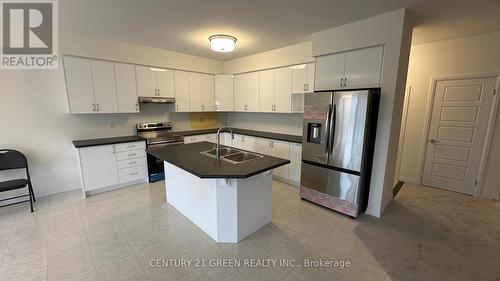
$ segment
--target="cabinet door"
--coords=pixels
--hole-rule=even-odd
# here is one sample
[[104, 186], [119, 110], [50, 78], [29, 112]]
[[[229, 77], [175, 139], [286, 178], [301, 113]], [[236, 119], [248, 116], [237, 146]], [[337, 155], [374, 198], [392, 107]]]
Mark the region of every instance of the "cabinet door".
[[271, 140], [260, 138], [256, 138], [255, 152], [263, 154], [272, 156], [272, 153]]
[[188, 136], [184, 137], [184, 143], [186, 144], [200, 142], [204, 140], [198, 135], [193, 135], [195, 136]]
[[136, 70], [137, 92], [138, 96], [151, 97], [156, 95], [156, 72], [149, 67], [141, 66], [135, 66]]
[[133, 65], [117, 63], [114, 64], [116, 86], [118, 103], [118, 111], [121, 113], [134, 113], [139, 112], [139, 107], [137, 95], [135, 68]]
[[175, 96], [174, 87], [174, 71], [169, 69], [158, 69], [156, 72], [156, 87], [158, 91], [159, 96], [166, 97], [173, 97]]
[[214, 82], [214, 75], [206, 74], [202, 74], [202, 110], [205, 111], [214, 111], [215, 87]]
[[346, 79], [346, 88], [357, 88], [380, 87], [380, 79], [382, 60], [383, 50], [383, 46], [375, 46], [377, 47], [366, 48], [347, 52], [346, 55], [345, 74]]
[[292, 70], [292, 92], [295, 93], [305, 93], [306, 91], [307, 75], [307, 67], [306, 63], [301, 65], [297, 65], [291, 66]]
[[274, 112], [275, 100], [275, 69], [260, 71], [259, 73], [260, 77], [259, 86], [259, 108], [260, 112]]
[[344, 76], [345, 64], [345, 51], [340, 53], [332, 54], [319, 57], [316, 58], [316, 70], [315, 81], [314, 86], [316, 91], [325, 90], [331, 90], [338, 89], [342, 88], [341, 80]]
[[104, 61], [91, 60], [92, 79], [93, 83], [95, 103], [96, 103], [98, 112], [101, 113], [114, 113], [118, 112], [117, 94], [116, 87], [114, 68], [113, 63]]
[[244, 136], [244, 145], [243, 149], [254, 152], [256, 152], [256, 138], [251, 136]]
[[203, 110], [202, 105], [202, 74], [198, 73], [189, 72], [188, 74], [189, 86], [189, 97], [190, 111], [195, 111], [193, 112], [201, 111]]
[[259, 110], [259, 95], [260, 81], [259, 83], [260, 77], [259, 72], [251, 72], [253, 73], [249, 73], [245, 74], [246, 78], [245, 80], [246, 98], [246, 111], [253, 112], [258, 112]]
[[90, 62], [89, 60], [85, 59], [70, 57], [65, 56], [63, 60], [64, 62], [64, 68], [68, 98], [69, 102], [70, 112], [74, 114], [77, 113], [93, 113], [93, 109], [94, 99], [92, 82]]
[[246, 105], [246, 96], [245, 81], [246, 79], [243, 73], [240, 75], [235, 75], [234, 78], [234, 111], [245, 111]]
[[[285, 159], [289, 159], [290, 155], [290, 150], [289, 143], [280, 141], [271, 140], [272, 153], [272, 157], [273, 156]], [[285, 165], [274, 169], [273, 171], [273, 175], [280, 177], [284, 179], [288, 179], [289, 175], [289, 165]]]
[[301, 162], [302, 145], [300, 144], [294, 143], [290, 143], [290, 154], [289, 158], [291, 162], [289, 166], [289, 179], [295, 183], [299, 185], [300, 184]]
[[241, 149], [245, 149], [245, 136], [243, 135], [236, 134], [235, 133], [234, 138], [232, 141], [232, 146]]
[[185, 112], [190, 110], [189, 89], [189, 83], [188, 72], [182, 71], [174, 71], [175, 98], [176, 102], [175, 101], [176, 111], [179, 112]]
[[115, 157], [114, 150], [112, 144], [107, 146], [101, 146], [79, 149], [80, 159], [85, 191], [88, 191], [118, 184], [118, 178], [117, 163]]
[[307, 78], [306, 81], [306, 91], [307, 93], [311, 93], [315, 91], [314, 78], [315, 80], [315, 63], [309, 63], [307, 64], [306, 65]]
[[234, 80], [233, 75], [215, 75], [215, 111], [233, 111], [234, 109], [233, 99], [234, 89]]
[[291, 112], [291, 103], [292, 81], [292, 69], [287, 67], [285, 68], [279, 68], [275, 70], [275, 105], [274, 112]]

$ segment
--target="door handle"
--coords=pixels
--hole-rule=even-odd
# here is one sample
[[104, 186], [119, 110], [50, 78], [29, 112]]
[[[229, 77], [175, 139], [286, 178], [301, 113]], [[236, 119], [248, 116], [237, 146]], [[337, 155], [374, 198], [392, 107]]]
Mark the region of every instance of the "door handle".
[[433, 144], [441, 142], [439, 140], [431, 139], [428, 141]]

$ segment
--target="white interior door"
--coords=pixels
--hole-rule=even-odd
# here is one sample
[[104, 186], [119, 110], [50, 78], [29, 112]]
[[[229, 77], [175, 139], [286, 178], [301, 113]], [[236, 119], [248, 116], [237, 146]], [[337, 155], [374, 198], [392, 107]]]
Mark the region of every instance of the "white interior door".
[[495, 85], [495, 79], [491, 78], [473, 79], [439, 81], [435, 88], [434, 101], [425, 161], [422, 184], [468, 194], [473, 194], [478, 174], [485, 138]]

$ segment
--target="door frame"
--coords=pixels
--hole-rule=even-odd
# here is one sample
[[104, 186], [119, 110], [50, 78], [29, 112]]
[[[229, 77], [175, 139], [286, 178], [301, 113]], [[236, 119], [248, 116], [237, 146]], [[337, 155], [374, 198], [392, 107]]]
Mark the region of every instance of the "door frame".
[[496, 79], [493, 98], [489, 116], [483, 149], [479, 166], [477, 181], [473, 194], [474, 197], [479, 197], [481, 193], [486, 162], [492, 139], [500, 98], [498, 99], [500, 82], [500, 72], [493, 73], [462, 74], [454, 75], [444, 75], [432, 76], [431, 79], [429, 93], [426, 107], [424, 124], [423, 137], [421, 140], [420, 157], [418, 175], [418, 180], [420, 185], [422, 184], [423, 172], [425, 166], [428, 140], [432, 117], [432, 111], [434, 104], [436, 87], [438, 82], [443, 81], [458, 80], [471, 79], [492, 78]]
[[[400, 174], [401, 167], [402, 161], [402, 155], [404, 147], [404, 141], [406, 134], [406, 127], [407, 123], [409, 106], [411, 97], [411, 85], [406, 85], [405, 92], [403, 110], [402, 114], [400, 134], [398, 148], [398, 153], [396, 162], [395, 181], [394, 186], [396, 186], [397, 182], [403, 180], [401, 181], [411, 182], [406, 178], [402, 178]], [[411, 183], [415, 183], [414, 179]]]

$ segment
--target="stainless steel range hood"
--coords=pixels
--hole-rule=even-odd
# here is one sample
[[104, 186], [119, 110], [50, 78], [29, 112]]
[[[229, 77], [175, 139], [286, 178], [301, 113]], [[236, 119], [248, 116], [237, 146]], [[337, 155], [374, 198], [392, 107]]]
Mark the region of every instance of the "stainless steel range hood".
[[139, 103], [155, 103], [164, 104], [175, 103], [175, 98], [167, 97], [139, 97]]

